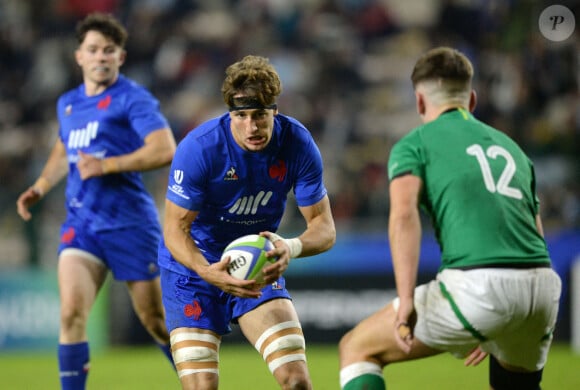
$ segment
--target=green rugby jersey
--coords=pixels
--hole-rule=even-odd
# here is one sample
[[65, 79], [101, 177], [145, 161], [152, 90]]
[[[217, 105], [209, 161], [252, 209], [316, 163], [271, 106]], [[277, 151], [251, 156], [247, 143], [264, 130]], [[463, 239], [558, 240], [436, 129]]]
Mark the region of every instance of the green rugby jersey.
[[421, 177], [423, 184], [420, 205], [430, 215], [442, 253], [442, 264], [440, 268], [464, 268], [492, 266], [523, 266], [551, 264], [545, 242], [537, 230], [535, 220], [539, 205], [535, 189], [535, 176], [532, 163], [516, 143], [503, 133], [479, 121], [464, 109], [455, 109], [444, 113], [435, 120], [416, 128], [396, 143], [391, 152], [388, 164], [389, 180], [408, 173]]

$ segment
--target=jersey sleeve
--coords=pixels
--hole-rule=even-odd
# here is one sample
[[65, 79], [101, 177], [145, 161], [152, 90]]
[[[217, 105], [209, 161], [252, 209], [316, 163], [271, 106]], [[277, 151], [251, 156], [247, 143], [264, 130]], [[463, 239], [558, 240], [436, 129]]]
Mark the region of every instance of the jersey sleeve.
[[171, 166], [169, 173], [168, 184], [166, 195], [166, 199], [186, 209], [193, 211], [199, 211], [203, 205], [205, 182], [207, 167], [203, 160], [203, 152], [199, 144], [191, 137], [186, 137], [177, 147]]
[[310, 137], [303, 150], [304, 152], [296, 180], [294, 186], [294, 194], [296, 199], [297, 205], [303, 207], [312, 205], [318, 202], [327, 194], [327, 190], [323, 182], [323, 162], [321, 154], [313, 139]]
[[393, 147], [390, 154], [388, 164], [388, 172], [389, 180], [408, 174], [424, 178], [424, 164], [425, 162], [424, 155], [417, 132], [412, 132], [397, 142]]
[[157, 99], [145, 89], [141, 88], [136, 88], [130, 96], [127, 102], [128, 119], [132, 127], [140, 136], [143, 140], [150, 132], [163, 128], [168, 128], [169, 126], [167, 119], [160, 111], [160, 105]]

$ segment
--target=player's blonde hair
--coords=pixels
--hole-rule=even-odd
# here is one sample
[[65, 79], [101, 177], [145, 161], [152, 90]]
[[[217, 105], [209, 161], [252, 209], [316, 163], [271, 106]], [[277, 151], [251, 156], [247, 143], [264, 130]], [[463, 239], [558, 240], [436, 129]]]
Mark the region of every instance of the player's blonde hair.
[[[221, 90], [224, 102], [231, 108], [238, 106], [244, 106], [248, 104], [248, 99], [259, 106], [266, 107], [274, 105], [282, 90], [281, 82], [278, 74], [267, 58], [259, 56], [248, 55], [241, 60], [229, 66], [226, 70], [226, 77], [222, 85]], [[239, 98], [240, 95], [245, 98]]]
[[430, 50], [421, 56], [418, 60], [412, 72], [411, 79], [414, 87], [416, 88], [420, 85], [423, 90], [431, 99], [436, 105], [453, 104], [459, 104], [464, 105], [469, 101], [472, 85], [472, 80], [474, 72], [472, 64], [466, 56], [457, 50], [449, 47], [439, 47]]

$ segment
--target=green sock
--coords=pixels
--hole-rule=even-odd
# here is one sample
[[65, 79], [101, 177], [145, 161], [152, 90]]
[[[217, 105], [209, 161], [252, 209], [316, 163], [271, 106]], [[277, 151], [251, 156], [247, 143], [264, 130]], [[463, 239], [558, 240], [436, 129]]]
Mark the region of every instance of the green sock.
[[386, 388], [385, 382], [382, 376], [380, 376], [373, 374], [364, 374], [348, 381], [342, 390], [385, 390]]

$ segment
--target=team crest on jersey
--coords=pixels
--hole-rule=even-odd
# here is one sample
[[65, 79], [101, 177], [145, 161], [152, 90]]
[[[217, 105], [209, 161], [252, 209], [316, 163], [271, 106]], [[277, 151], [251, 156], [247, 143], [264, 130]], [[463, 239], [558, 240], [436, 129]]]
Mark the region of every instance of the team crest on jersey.
[[239, 178], [236, 172], [235, 167], [231, 166], [226, 173], [225, 178], [224, 176], [224, 181], [227, 181], [238, 180]]
[[71, 106], [70, 104], [65, 107], [65, 115], [67, 115], [67, 116], [72, 114], [72, 104]]
[[112, 99], [110, 95], [107, 95], [107, 96], [99, 101], [97, 105], [97, 109], [104, 110], [108, 108], [110, 104]]
[[287, 171], [286, 163], [282, 160], [278, 160], [277, 162], [269, 167], [269, 176], [273, 179], [277, 180], [278, 182], [282, 182], [285, 178]]

